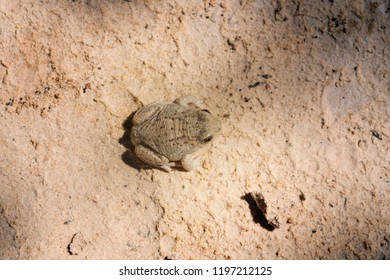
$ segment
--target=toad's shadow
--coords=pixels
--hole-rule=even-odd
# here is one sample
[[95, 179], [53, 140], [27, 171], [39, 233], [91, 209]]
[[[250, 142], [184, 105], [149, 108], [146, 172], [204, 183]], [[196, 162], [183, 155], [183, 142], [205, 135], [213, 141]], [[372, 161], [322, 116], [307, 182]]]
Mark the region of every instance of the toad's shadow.
[[133, 124], [132, 125], [132, 120], [135, 114], [135, 112], [134, 112], [123, 122], [122, 126], [124, 130], [124, 134], [123, 135], [118, 141], [119, 143], [127, 149], [122, 155], [121, 158], [125, 164], [129, 166], [138, 170], [142, 169], [146, 169], [150, 168], [141, 161], [139, 160], [134, 151], [135, 147], [131, 141], [131, 131]]

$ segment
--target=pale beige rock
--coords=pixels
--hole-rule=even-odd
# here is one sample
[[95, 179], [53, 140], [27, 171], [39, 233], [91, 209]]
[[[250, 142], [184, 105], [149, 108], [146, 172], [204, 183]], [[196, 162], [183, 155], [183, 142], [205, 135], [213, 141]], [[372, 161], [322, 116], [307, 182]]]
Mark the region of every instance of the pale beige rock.
[[[388, 1], [284, 1], [172, 1], [0, 0], [0, 257], [6, 259], [346, 259], [390, 259], [390, 163], [389, 26]], [[189, 94], [203, 100], [210, 110], [223, 124], [221, 135], [203, 151], [204, 166], [190, 172], [161, 172], [155, 169], [139, 169], [139, 162], [130, 148], [129, 116], [144, 105], [159, 99], [172, 100]], [[266, 201], [268, 216], [278, 218], [280, 227], [270, 232], [255, 222], [247, 202], [241, 198], [248, 193], [261, 193]]]

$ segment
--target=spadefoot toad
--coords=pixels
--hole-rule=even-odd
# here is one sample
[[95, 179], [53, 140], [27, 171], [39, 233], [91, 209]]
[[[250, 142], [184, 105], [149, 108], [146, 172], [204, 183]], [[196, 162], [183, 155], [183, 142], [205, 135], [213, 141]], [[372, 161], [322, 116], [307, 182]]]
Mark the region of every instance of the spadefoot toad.
[[221, 123], [219, 119], [211, 115], [208, 110], [200, 108], [202, 102], [191, 95], [177, 99], [172, 103], [163, 101], [155, 102], [140, 109], [136, 112], [132, 120], [131, 140], [135, 147], [135, 152], [138, 158], [151, 166], [158, 167], [170, 172], [172, 167], [177, 165], [176, 163], [180, 161], [182, 166], [185, 170], [189, 171], [197, 167], [199, 163], [198, 159], [193, 159], [192, 154], [212, 141], [221, 129]]

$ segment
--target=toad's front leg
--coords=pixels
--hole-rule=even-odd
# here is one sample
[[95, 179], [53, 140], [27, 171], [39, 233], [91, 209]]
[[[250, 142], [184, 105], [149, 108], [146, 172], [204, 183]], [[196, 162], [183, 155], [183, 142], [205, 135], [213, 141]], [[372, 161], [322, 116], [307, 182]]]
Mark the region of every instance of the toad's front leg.
[[188, 154], [189, 155], [184, 156], [181, 160], [182, 167], [187, 171], [190, 171], [197, 168], [200, 164], [200, 160], [196, 158], [193, 158], [192, 155]]

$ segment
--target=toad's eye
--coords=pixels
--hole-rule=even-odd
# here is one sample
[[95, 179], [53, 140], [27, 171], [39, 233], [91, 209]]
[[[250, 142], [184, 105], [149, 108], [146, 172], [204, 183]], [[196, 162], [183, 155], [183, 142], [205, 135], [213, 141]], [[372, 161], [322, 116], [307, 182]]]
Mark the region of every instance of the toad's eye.
[[210, 142], [213, 138], [213, 136], [210, 136], [204, 139], [203, 140], [204, 143], [206, 143]]
[[203, 109], [200, 111], [203, 111], [209, 113], [210, 113], [207, 109]]

